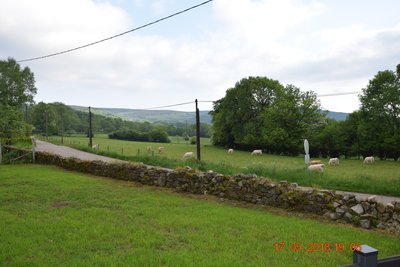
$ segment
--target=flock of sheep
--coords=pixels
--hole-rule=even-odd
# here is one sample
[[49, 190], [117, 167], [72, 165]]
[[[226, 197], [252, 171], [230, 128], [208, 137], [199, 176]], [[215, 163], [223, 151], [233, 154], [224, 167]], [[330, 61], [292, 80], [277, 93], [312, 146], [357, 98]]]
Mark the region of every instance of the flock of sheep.
[[[307, 171], [308, 170], [309, 171], [324, 172], [325, 166], [320, 160], [313, 160], [308, 163]], [[339, 164], [339, 158], [330, 158], [328, 162], [328, 165], [333, 166], [338, 166]], [[364, 164], [370, 164], [374, 163], [375, 160], [373, 156], [368, 156], [370, 157], [365, 157], [363, 161]], [[194, 158], [194, 153], [192, 152], [185, 152], [183, 156], [184, 160], [192, 158]], [[258, 149], [259, 150], [253, 150], [250, 155], [262, 155], [262, 150]], [[150, 154], [154, 154], [154, 150], [151, 146], [147, 146], [147, 153]], [[162, 147], [158, 147], [158, 154], [162, 154], [164, 150], [164, 148]], [[228, 154], [232, 154], [234, 153], [234, 149], [230, 148], [229, 150], [228, 148]], [[97, 145], [96, 145], [92, 147], [98, 149]]]
[[[325, 166], [320, 160], [313, 160], [308, 163], [307, 171], [311, 171], [324, 172]], [[339, 158], [330, 158], [328, 162], [328, 165], [333, 166], [338, 166], [339, 164]], [[375, 160], [373, 156], [368, 156], [370, 157], [365, 157], [363, 163], [366, 164], [370, 164], [374, 163]], [[194, 156], [193, 152], [187, 152], [183, 154], [183, 159], [187, 159], [195, 157]], [[250, 155], [262, 155], [262, 150], [253, 150]], [[232, 154], [234, 153], [234, 149], [230, 148], [229, 150], [228, 148], [228, 154]]]
[[[309, 171], [324, 172], [325, 166], [320, 160], [313, 160], [308, 163], [307, 171], [308, 170]], [[333, 166], [338, 166], [339, 164], [339, 158], [330, 158], [328, 162], [328, 165]], [[368, 156], [370, 157], [365, 157], [363, 163], [366, 164], [371, 164], [375, 161], [373, 156]], [[183, 159], [188, 159], [193, 157], [194, 156], [193, 152], [187, 152], [183, 154]], [[253, 150], [250, 155], [262, 155], [262, 150]], [[232, 154], [234, 153], [234, 149], [230, 148], [229, 150], [228, 148], [228, 154]]]
[[[307, 170], [311, 171], [324, 172], [325, 165], [319, 160], [313, 160], [308, 163], [309, 167], [308, 165]], [[338, 166], [339, 164], [339, 159], [337, 158], [330, 158], [328, 162], [328, 165], [333, 166]], [[366, 164], [371, 164], [375, 161], [373, 156], [368, 156], [370, 157], [365, 157], [363, 163]]]

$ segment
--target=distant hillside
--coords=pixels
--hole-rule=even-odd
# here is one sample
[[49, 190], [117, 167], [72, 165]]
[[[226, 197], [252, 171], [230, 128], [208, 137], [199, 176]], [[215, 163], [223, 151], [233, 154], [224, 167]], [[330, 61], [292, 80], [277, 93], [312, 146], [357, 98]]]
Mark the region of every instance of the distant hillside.
[[350, 114], [348, 113], [338, 112], [328, 111], [327, 117], [338, 121], [345, 121], [347, 116]]
[[[137, 121], [160, 122], [175, 123], [179, 122], [184, 123], [195, 123], [195, 112], [176, 111], [170, 110], [151, 110], [129, 109], [107, 108], [97, 108], [93, 107], [91, 109], [93, 113], [98, 114], [109, 117], [120, 118], [131, 121]], [[338, 112], [334, 112], [328, 111], [327, 117], [339, 121], [344, 121], [349, 113]], [[200, 121], [206, 123], [211, 124], [211, 117], [208, 113], [210, 111], [200, 111]], [[77, 106], [69, 106], [76, 110], [82, 111], [86, 111], [89, 109], [87, 107]]]
[[[93, 113], [98, 114], [105, 116], [112, 117], [118, 117], [126, 120], [135, 121], [161, 122], [174, 123], [180, 122], [183, 123], [195, 123], [195, 112], [176, 111], [170, 110], [151, 110], [129, 109], [107, 108], [97, 108], [93, 107], [91, 109]], [[211, 118], [207, 111], [200, 111], [200, 122], [211, 124]], [[77, 106], [69, 106], [76, 110], [82, 111], [86, 111], [89, 109], [87, 107]]]

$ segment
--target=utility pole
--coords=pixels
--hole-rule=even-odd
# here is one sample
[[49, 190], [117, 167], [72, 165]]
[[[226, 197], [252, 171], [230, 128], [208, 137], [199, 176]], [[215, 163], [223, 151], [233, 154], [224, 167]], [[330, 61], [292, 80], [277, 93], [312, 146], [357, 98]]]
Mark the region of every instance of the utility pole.
[[198, 106], [198, 101], [196, 98], [195, 102], [196, 106], [196, 137], [197, 155], [197, 160], [199, 161], [201, 160], [200, 145], [200, 118]]
[[93, 146], [92, 141], [92, 121], [91, 108], [89, 105], [89, 147], [91, 148]]
[[62, 122], [61, 128], [62, 126], [61, 131], [61, 143], [64, 144], [64, 138], [63, 140], [64, 134], [64, 123]]
[[46, 136], [46, 140], [48, 140], [48, 111], [46, 108], [45, 113], [45, 124]]

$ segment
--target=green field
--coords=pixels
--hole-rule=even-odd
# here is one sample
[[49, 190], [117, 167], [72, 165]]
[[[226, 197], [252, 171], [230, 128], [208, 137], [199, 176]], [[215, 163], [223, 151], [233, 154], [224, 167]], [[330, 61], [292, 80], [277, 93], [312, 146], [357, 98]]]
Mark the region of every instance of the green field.
[[[106, 135], [97, 135], [93, 140], [93, 144], [100, 144], [100, 154], [123, 158], [134, 161], [138, 161], [153, 165], [157, 165], [172, 168], [177, 166], [188, 165], [203, 170], [213, 170], [224, 174], [247, 173], [253, 173], [276, 180], [286, 180], [290, 182], [296, 182], [304, 186], [312, 186], [321, 188], [368, 193], [393, 196], [400, 196], [400, 162], [390, 161], [377, 161], [372, 165], [364, 165], [361, 160], [347, 159], [341, 159], [340, 166], [327, 166], [327, 159], [320, 159], [325, 163], [326, 167], [324, 174], [305, 172], [304, 157], [292, 157], [272, 155], [252, 156], [250, 152], [238, 151], [231, 155], [227, 154], [227, 150], [211, 145], [209, 139], [201, 139], [201, 145], [202, 162], [200, 163], [182, 161], [183, 154], [188, 151], [196, 152], [196, 146], [190, 144], [179, 138], [173, 138], [171, 143], [163, 144], [125, 141], [108, 139]], [[87, 148], [88, 138], [76, 136], [64, 138], [64, 143], [81, 149], [91, 150]], [[147, 146], [152, 146], [154, 150], [161, 146], [165, 148], [162, 156], [155, 152], [154, 157], [147, 155]], [[52, 141], [57, 143], [61, 139], [52, 137]], [[138, 157], [138, 150], [141, 151]]]
[[[0, 265], [5, 266], [325, 266], [336, 266], [352, 263], [352, 253], [349, 248], [351, 242], [358, 242], [378, 248], [380, 258], [400, 254], [399, 237], [376, 231], [368, 231], [343, 225], [314, 220], [302, 215], [275, 209], [263, 208], [236, 202], [220, 202], [217, 198], [174, 193], [170, 190], [139, 185], [129, 182], [97, 177], [63, 170], [54, 166], [20, 165], [0, 165]], [[308, 243], [328, 243], [331, 249], [308, 252], [308, 248], [319, 248]], [[281, 252], [276, 250], [274, 244], [278, 242], [286, 242]], [[290, 249], [296, 243], [302, 245], [301, 251], [295, 252]], [[344, 251], [336, 251], [335, 243], [344, 245]]]

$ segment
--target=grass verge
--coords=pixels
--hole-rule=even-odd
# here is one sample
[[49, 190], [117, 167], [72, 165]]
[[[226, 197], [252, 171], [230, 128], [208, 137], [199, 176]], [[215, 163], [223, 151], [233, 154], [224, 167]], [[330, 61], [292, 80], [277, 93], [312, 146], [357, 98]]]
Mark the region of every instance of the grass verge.
[[[278, 215], [261, 208], [244, 208], [199, 196], [177, 194], [165, 189], [142, 186], [128, 182], [96, 177], [62, 170], [55, 167], [35, 165], [7, 165], [0, 168], [0, 262], [6, 266], [126, 266], [336, 266], [352, 263], [352, 254], [348, 246], [353, 242], [371, 245], [379, 250], [379, 257], [386, 257], [400, 253], [399, 237], [375, 231], [368, 231], [347, 226], [321, 222], [305, 218]], [[309, 243], [330, 244], [330, 250], [308, 252]], [[302, 245], [301, 251], [295, 252], [290, 249], [295, 242]], [[274, 244], [278, 242], [286, 243], [281, 252], [276, 250]], [[344, 245], [344, 252], [335, 250], [335, 243]]]

